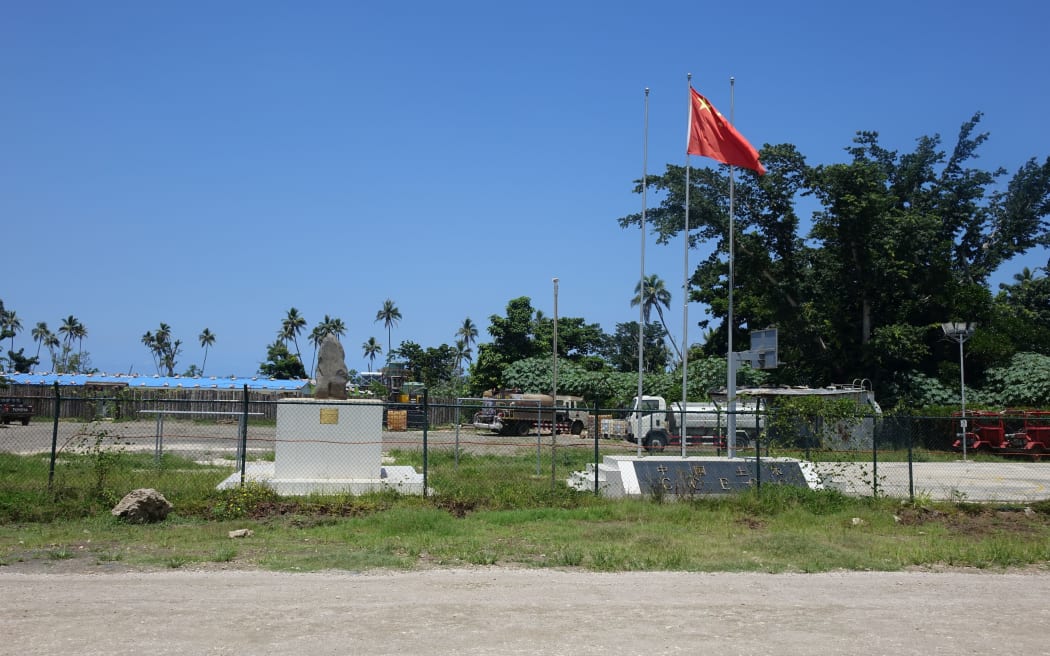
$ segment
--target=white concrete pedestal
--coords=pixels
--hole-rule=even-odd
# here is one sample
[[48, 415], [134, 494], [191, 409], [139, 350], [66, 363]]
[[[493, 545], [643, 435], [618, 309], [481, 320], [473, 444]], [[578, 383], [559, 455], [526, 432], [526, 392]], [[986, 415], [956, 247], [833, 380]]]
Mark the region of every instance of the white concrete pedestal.
[[[335, 494], [354, 494], [383, 489], [394, 489], [405, 494], [423, 494], [423, 477], [411, 466], [383, 466], [382, 461], [382, 402], [366, 399], [333, 400], [329, 399], [298, 398], [278, 401], [275, 453], [274, 463], [246, 463], [245, 479], [266, 484], [282, 495]], [[219, 484], [221, 489], [239, 485], [240, 477], [238, 472]]]
[[382, 454], [382, 403], [371, 400], [339, 400], [303, 398], [278, 401], [275, 454], [275, 480], [330, 480], [379, 479]]

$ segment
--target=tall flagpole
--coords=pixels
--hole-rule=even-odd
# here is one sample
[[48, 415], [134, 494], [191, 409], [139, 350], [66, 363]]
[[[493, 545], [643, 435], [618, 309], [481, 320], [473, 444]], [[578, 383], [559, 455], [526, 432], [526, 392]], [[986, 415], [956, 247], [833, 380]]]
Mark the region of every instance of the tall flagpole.
[[691, 73], [687, 73], [687, 104], [689, 108], [687, 126], [687, 143], [685, 189], [685, 214], [683, 260], [683, 323], [682, 346], [682, 398], [680, 430], [681, 436], [681, 456], [686, 458], [686, 410], [688, 398], [688, 314], [689, 292], [689, 268], [688, 263], [690, 215], [690, 178], [689, 133], [692, 123]]
[[[727, 458], [734, 458], [736, 453], [736, 364], [733, 343], [734, 315], [733, 311], [734, 285], [734, 256], [735, 252], [734, 243], [734, 167], [729, 164], [729, 235], [728, 246], [729, 250], [728, 297], [728, 308], [727, 331], [728, 337], [727, 360]], [[735, 78], [731, 76], [730, 81], [731, 91], [730, 124], [733, 124], [733, 115], [735, 104]]]
[[[639, 323], [638, 356], [638, 377], [636, 407], [637, 417], [641, 416], [643, 389], [644, 355], [645, 315], [644, 316], [646, 287], [645, 283], [645, 246], [647, 171], [648, 113], [648, 104], [649, 90], [647, 86], [644, 91], [645, 96], [644, 105], [642, 196], [642, 211], [640, 224], [641, 244], [639, 298], [639, 310], [640, 314]], [[636, 435], [637, 449], [637, 458], [642, 456], [642, 435]]]

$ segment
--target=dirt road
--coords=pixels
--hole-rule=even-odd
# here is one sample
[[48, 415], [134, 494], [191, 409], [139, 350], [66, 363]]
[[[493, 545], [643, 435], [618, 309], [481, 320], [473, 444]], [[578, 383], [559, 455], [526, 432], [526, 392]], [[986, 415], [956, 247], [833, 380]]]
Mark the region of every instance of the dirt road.
[[961, 572], [792, 574], [788, 575], [661, 573], [603, 574], [494, 568], [393, 573], [280, 574], [255, 571], [121, 573], [112, 574], [0, 574], [0, 654], [400, 654], [768, 654], [780, 656], [823, 654], [891, 655], [1049, 654], [1045, 628], [1050, 620], [1050, 574]]

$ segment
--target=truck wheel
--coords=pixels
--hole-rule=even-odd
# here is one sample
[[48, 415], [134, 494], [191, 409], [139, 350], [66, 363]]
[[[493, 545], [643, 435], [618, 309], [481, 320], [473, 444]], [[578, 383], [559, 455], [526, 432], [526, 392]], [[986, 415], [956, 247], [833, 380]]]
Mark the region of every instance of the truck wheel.
[[23, 418], [21, 421], [22, 425], [24, 426], [28, 426], [30, 422], [29, 418]]
[[579, 420], [575, 420], [572, 424], [570, 430], [571, 434], [578, 436], [582, 434], [584, 427], [583, 422]]
[[526, 436], [530, 434], [530, 427], [528, 422], [524, 421], [519, 421], [516, 426], [517, 436]]
[[651, 452], [662, 452], [667, 444], [667, 438], [662, 432], [657, 432], [649, 435], [646, 440], [645, 448]]

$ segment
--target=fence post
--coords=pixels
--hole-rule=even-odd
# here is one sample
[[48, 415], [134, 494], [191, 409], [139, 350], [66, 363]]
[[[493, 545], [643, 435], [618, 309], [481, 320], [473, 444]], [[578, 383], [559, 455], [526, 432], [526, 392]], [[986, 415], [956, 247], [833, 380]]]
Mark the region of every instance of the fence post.
[[238, 447], [240, 459], [240, 482], [243, 486], [246, 476], [246, 454], [247, 436], [248, 414], [249, 408], [248, 385], [244, 384], [243, 388], [242, 403], [242, 413], [239, 430], [239, 443]]
[[761, 435], [761, 429], [760, 416], [758, 412], [762, 402], [760, 397], [756, 403], [756, 408], [755, 423], [756, 427], [755, 431], [756, 437], [756, 457], [755, 461], [756, 483], [757, 490], [761, 492], [761, 454], [759, 440], [759, 435]]
[[59, 421], [61, 400], [58, 381], [54, 382], [54, 398], [55, 396], [53, 419], [53, 429], [48, 480], [48, 492], [52, 491], [53, 482], [57, 452], [58, 425]]
[[428, 480], [428, 436], [429, 414], [429, 408], [428, 389], [423, 387], [423, 405], [424, 413], [423, 436], [423, 487], [422, 496], [427, 498]]
[[457, 396], [455, 408], [455, 421], [456, 419], [455, 430], [454, 461], [455, 470], [458, 471], [458, 467], [460, 459], [460, 431], [462, 415], [462, 398], [458, 397]]
[[872, 434], [873, 444], [872, 448], [873, 460], [873, 474], [872, 479], [873, 497], [878, 497], [878, 477], [877, 438], [876, 432], [873, 429]]
[[594, 491], [596, 496], [600, 495], [599, 484], [599, 456], [600, 420], [600, 407], [596, 400], [595, 405], [593, 426], [594, 426], [593, 434], [594, 446]]
[[911, 503], [915, 502], [913, 471], [913, 454], [914, 428], [914, 421], [909, 422], [908, 441], [908, 467], [909, 489], [909, 498]]

